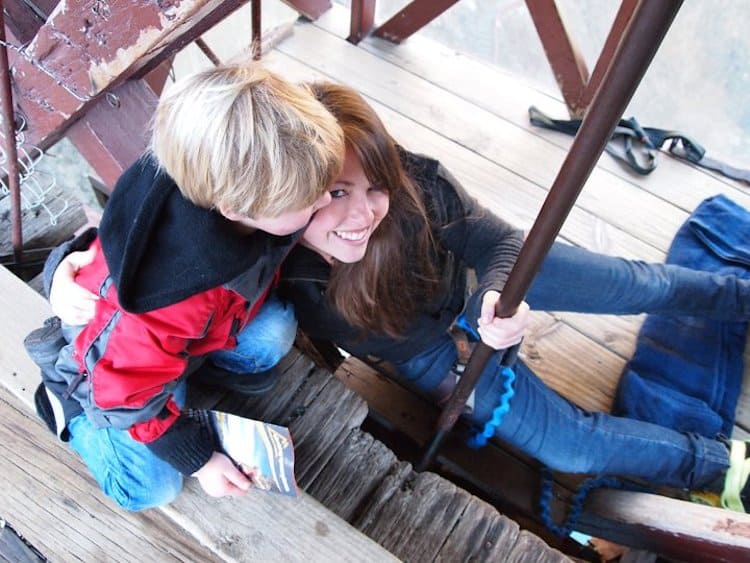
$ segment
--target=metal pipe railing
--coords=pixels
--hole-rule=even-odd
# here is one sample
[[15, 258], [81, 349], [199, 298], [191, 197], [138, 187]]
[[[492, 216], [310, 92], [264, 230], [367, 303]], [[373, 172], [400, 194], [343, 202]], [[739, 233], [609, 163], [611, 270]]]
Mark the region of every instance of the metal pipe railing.
[[[519, 306], [585, 183], [604, 149], [681, 5], [683, 0], [641, 0], [624, 34], [601, 84], [584, 118], [578, 133], [512, 269], [495, 314], [501, 318], [512, 316]], [[422, 471], [431, 465], [443, 440], [454, 426], [489, 359], [495, 351], [480, 341], [475, 348], [464, 372], [439, 418], [434, 436], [417, 468]]]
[[0, 1], [0, 108], [2, 120], [2, 133], [5, 139], [5, 149], [7, 161], [8, 184], [10, 193], [11, 221], [11, 237], [15, 262], [21, 264], [23, 256], [22, 216], [21, 209], [20, 176], [16, 143], [15, 128], [15, 121], [12, 97], [11, 81], [7, 51], [4, 15], [2, 5]]

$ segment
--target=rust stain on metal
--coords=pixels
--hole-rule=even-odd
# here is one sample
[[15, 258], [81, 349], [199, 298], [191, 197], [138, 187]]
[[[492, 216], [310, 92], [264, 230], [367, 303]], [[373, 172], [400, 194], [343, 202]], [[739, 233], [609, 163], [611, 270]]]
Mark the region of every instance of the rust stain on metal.
[[92, 106], [101, 94], [159, 56], [166, 49], [194, 39], [204, 20], [217, 21], [227, 12], [241, 5], [245, 0], [145, 0], [141, 2], [118, 0], [61, 0], [29, 45], [15, 57], [13, 68], [14, 97], [19, 111], [27, 120], [27, 141], [45, 149], [56, 141], [68, 126]]
[[93, 94], [97, 93], [104, 89], [115, 79], [120, 75], [138, 59], [138, 55], [148, 51], [154, 43], [157, 38], [164, 33], [162, 29], [152, 27], [145, 29], [141, 29], [140, 34], [135, 43], [125, 48], [119, 48], [116, 52], [114, 57], [110, 60], [92, 64], [88, 69], [90, 82]]
[[26, 50], [28, 57], [75, 96], [84, 99], [95, 95], [105, 88], [141, 55], [151, 50], [156, 42], [207, 3], [206, 0], [189, 0], [166, 2], [150, 2], [138, 3], [100, 0], [94, 3], [77, 0], [62, 0]]
[[714, 527], [714, 531], [725, 532], [735, 536], [750, 538], [750, 523], [744, 522], [738, 522], [736, 519], [728, 518], [723, 522], [717, 523]]

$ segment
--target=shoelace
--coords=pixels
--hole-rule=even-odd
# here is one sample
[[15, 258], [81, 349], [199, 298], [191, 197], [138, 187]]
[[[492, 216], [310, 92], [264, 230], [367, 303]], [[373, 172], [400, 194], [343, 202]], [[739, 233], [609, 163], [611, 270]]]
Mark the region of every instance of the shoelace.
[[738, 512], [746, 512], [741, 498], [741, 494], [750, 476], [750, 458], [747, 457], [747, 446], [745, 442], [737, 440], [732, 440], [730, 452], [730, 465], [726, 473], [724, 490], [721, 496], [721, 502], [723, 507]]

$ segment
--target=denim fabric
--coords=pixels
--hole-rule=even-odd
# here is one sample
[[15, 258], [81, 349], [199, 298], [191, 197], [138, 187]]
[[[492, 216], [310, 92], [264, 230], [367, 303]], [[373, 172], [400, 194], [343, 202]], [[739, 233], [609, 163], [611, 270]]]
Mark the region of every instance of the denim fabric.
[[[734, 423], [737, 401], [741, 390], [743, 373], [743, 355], [748, 329], [747, 317], [731, 323], [692, 316], [674, 317], [663, 315], [649, 315], [639, 333], [636, 350], [621, 379], [614, 407], [620, 414], [711, 437], [720, 434], [730, 437]], [[735, 288], [727, 287], [728, 301], [724, 306], [728, 310], [739, 310], [750, 305], [750, 297], [741, 285], [750, 283], [750, 212], [720, 194], [701, 203], [678, 232], [668, 253], [667, 262], [734, 276], [739, 285]]]
[[[84, 413], [73, 419], [68, 425], [71, 447], [84, 461], [104, 493], [123, 508], [133, 511], [143, 510], [171, 502], [180, 492], [182, 485], [182, 475], [170, 465], [155, 455], [143, 444], [132, 439], [127, 431], [110, 428], [96, 428]], [[269, 297], [252, 321], [237, 335], [237, 345], [235, 349], [218, 351], [211, 354], [212, 362], [229, 371], [252, 374], [270, 369], [291, 349], [296, 332], [296, 322], [291, 305], [286, 305], [277, 298]], [[183, 382], [176, 390], [175, 399], [179, 405], [184, 405], [186, 386]]]
[[235, 348], [230, 350], [221, 350], [210, 354], [211, 361], [220, 368], [236, 373], [256, 373], [266, 371], [272, 368], [291, 350], [296, 334], [297, 323], [295, 318], [293, 306], [280, 300], [276, 295], [272, 294], [267, 299], [254, 318], [236, 337], [237, 342]]
[[[572, 473], [613, 474], [645, 479], [653, 483], [682, 488], [698, 488], [711, 484], [724, 473], [729, 463], [727, 448], [722, 443], [695, 434], [681, 433], [646, 422], [613, 416], [603, 413], [589, 413], [570, 403], [544, 384], [526, 365], [519, 361], [514, 368], [516, 373], [515, 392], [510, 408], [496, 432], [497, 437], [555, 470]], [[447, 335], [430, 350], [408, 361], [395, 366], [409, 383], [427, 394], [436, 387], [456, 359], [455, 345]], [[503, 382], [497, 356], [492, 356], [477, 385], [474, 412], [466, 416], [473, 424], [481, 424], [488, 420], [501, 395]]]
[[[557, 471], [625, 475], [675, 487], [700, 487], [714, 482], [729, 465], [727, 448], [720, 441], [687, 431], [677, 431], [647, 422], [600, 413], [588, 413], [564, 399], [538, 379], [520, 360], [516, 365], [515, 395], [511, 401], [511, 407], [495, 433], [498, 437]], [[690, 315], [723, 321], [721, 325], [744, 323], [750, 318], [750, 280], [738, 278], [733, 271], [707, 272], [699, 268], [715, 269], [714, 264], [690, 262], [694, 269], [674, 264], [653, 264], [602, 255], [558, 242], [551, 248], [525, 298], [532, 309], [540, 310], [611, 314], [661, 313], [665, 315]], [[452, 339], [447, 336], [427, 351], [395, 366], [409, 383], [428, 394], [435, 389], [457, 359]], [[493, 356], [476, 387], [475, 407], [469, 418], [474, 424], [483, 424], [497, 405], [503, 386], [498, 357]], [[718, 353], [728, 361], [742, 356], [742, 346], [729, 350], [718, 347]], [[705, 229], [705, 238], [717, 231]], [[666, 370], [676, 366], [661, 366]]]
[[718, 320], [746, 322], [750, 317], [750, 280], [739, 278], [730, 271], [714, 273], [702, 269], [714, 269], [706, 263], [704, 268], [696, 264], [690, 268], [674, 264], [649, 263], [598, 254], [584, 249], [556, 242], [545, 259], [526, 296], [526, 301], [533, 310], [558, 311], [605, 314], [625, 314], [658, 313], [676, 315], [691, 315]]
[[[177, 470], [151, 452], [145, 444], [133, 440], [127, 431], [110, 428], [97, 428], [84, 413], [69, 421], [68, 428], [70, 435], [69, 445], [82, 459], [104, 493], [122, 508], [131, 511], [138, 511], [166, 504], [175, 499], [182, 487], [183, 477]], [[177, 388], [175, 399], [180, 405], [184, 404], [185, 388], [184, 384]]]

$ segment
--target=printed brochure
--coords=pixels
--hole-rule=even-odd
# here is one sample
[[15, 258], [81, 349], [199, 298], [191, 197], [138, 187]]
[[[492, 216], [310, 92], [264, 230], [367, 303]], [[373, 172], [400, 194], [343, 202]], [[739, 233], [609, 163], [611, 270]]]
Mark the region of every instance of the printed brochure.
[[248, 475], [254, 474], [252, 478], [255, 488], [266, 490], [290, 496], [297, 496], [297, 486], [294, 474], [294, 452], [291, 436], [287, 428], [218, 411], [212, 411], [211, 415], [221, 443], [225, 453], [232, 458], [240, 469]]

